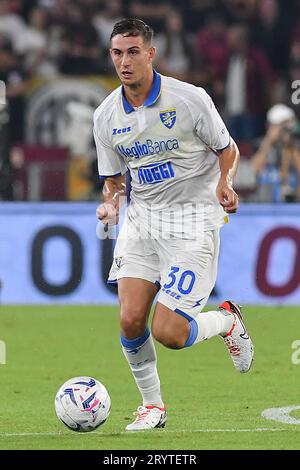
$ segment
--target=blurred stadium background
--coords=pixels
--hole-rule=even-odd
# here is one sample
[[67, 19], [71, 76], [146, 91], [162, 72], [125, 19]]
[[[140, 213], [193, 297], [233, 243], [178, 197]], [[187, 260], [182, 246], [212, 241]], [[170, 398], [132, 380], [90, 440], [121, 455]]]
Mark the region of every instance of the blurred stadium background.
[[[109, 38], [113, 23], [124, 16], [138, 17], [150, 23], [156, 32], [155, 41], [159, 52], [156, 64], [157, 71], [204, 87], [211, 95], [241, 151], [241, 164], [236, 184], [241, 203], [240, 210], [222, 230], [222, 245], [218, 278], [211, 302], [232, 298], [246, 305], [260, 305], [257, 318], [255, 308], [250, 307], [250, 325], [257, 336], [258, 352], [257, 374], [272, 370], [267, 383], [258, 375], [246, 380], [244, 387], [236, 379], [224, 378], [222, 391], [233, 384], [242, 395], [254, 385], [252, 399], [261, 411], [264, 407], [295, 404], [291, 385], [296, 384], [295, 367], [290, 363], [291, 344], [299, 335], [299, 317], [295, 308], [300, 302], [300, 108], [296, 93], [300, 83], [300, 0], [266, 0], [0, 0], [0, 81], [6, 85], [6, 100], [0, 95], [0, 303], [1, 328], [0, 339], [12, 345], [6, 353], [17, 361], [0, 369], [6, 376], [5, 384], [20, 373], [29, 391], [35, 382], [30, 374], [39, 373], [43, 380], [42, 397], [48, 397], [50, 380], [39, 361], [45, 359], [51, 378], [49, 405], [52, 413], [52, 396], [60, 384], [70, 376], [82, 374], [84, 362], [93, 350], [94, 358], [99, 350], [97, 329], [87, 331], [92, 340], [87, 353], [81, 341], [81, 329], [84, 322], [77, 309], [75, 324], [61, 317], [60, 304], [95, 304], [96, 308], [87, 312], [89, 325], [96, 324], [99, 311], [106, 314], [105, 305], [118, 306], [116, 292], [105, 284], [114, 242], [100, 229], [102, 240], [96, 237], [95, 210], [101, 195], [92, 130], [93, 111], [118, 84], [108, 57]], [[116, 397], [120, 386], [109, 368], [109, 334], [116, 348], [118, 343], [117, 310], [115, 306], [112, 325], [105, 315], [105, 350], [100, 350], [103, 359], [101, 377], [112, 389], [116, 412], [122, 417], [121, 406], [129, 407]], [[26, 401], [20, 401], [28, 416], [20, 428], [16, 422], [14, 430], [35, 432], [49, 429], [46, 417], [38, 424], [33, 410], [28, 411]], [[283, 121], [286, 116], [293, 116], [296, 124], [282, 140], [270, 136], [269, 125]], [[210, 410], [215, 416], [215, 427], [225, 427], [219, 420], [234, 416], [235, 402], [225, 415], [212, 405]], [[24, 307], [26, 322], [21, 317], [23, 304], [58, 304], [51, 318], [48, 309]], [[112, 367], [124, 367], [118, 373], [126, 385], [129, 377], [119, 353]], [[283, 446], [279, 438], [269, 446], [296, 448], [298, 444], [289, 437]], [[160, 351], [166, 375], [170, 356], [177, 363], [176, 357]], [[23, 359], [14, 352], [18, 345], [27, 362], [22, 375], [19, 367]], [[70, 343], [80, 347], [75, 360], [67, 351]], [[278, 103], [289, 107], [279, 108], [267, 122], [268, 111]], [[254, 444], [247, 434], [249, 447], [263, 448], [258, 435]], [[198, 358], [190, 352], [188, 363], [198, 367]], [[285, 389], [276, 391], [279, 376], [284, 377]], [[219, 449], [222, 444], [207, 437], [207, 444]], [[210, 351], [209, 362], [214, 362], [214, 346], [204, 346]], [[242, 428], [246, 414], [241, 414], [235, 425]], [[49, 412], [38, 397], [37, 402], [48, 419]], [[261, 321], [270, 333], [269, 339], [259, 328]], [[170, 376], [169, 388], [182, 386]], [[262, 421], [250, 421], [245, 426], [263, 426]], [[55, 341], [66, 358], [62, 364]], [[55, 327], [61, 323], [63, 328], [56, 339]], [[46, 347], [47, 341], [56, 352], [52, 356]], [[228, 438], [225, 447], [239, 446]], [[150, 444], [157, 449], [162, 445], [157, 439]], [[87, 373], [99, 374], [95, 364]], [[45, 319], [45, 331], [36, 322]], [[58, 425], [51, 413], [50, 420], [54, 427]], [[135, 394], [130, 403], [134, 408], [137, 398]], [[182, 445], [189, 446], [191, 442], [187, 437]], [[202, 401], [203, 415], [208, 410]], [[12, 433], [12, 448], [17, 446]], [[20, 447], [32, 448], [32, 442]], [[196, 438], [191, 445], [199, 448]], [[135, 440], [123, 445], [137, 445]], [[285, 322], [284, 341], [281, 334]], [[55, 361], [60, 363], [58, 374]], [[268, 400], [273, 393], [274, 403]], [[210, 378], [213, 388], [215, 376]]]
[[[124, 15], [140, 17], [151, 24], [156, 31], [155, 42], [158, 48], [156, 67], [159, 71], [204, 87], [211, 95], [241, 151], [241, 164], [236, 183], [242, 205], [240, 211], [223, 231], [223, 243], [218, 281], [214, 294], [216, 301], [228, 295], [247, 303], [298, 304], [300, 299], [300, 228], [299, 215], [300, 135], [298, 128], [300, 109], [297, 103], [297, 82], [300, 78], [300, 2], [275, 0], [186, 0], [182, 1], [62, 0], [0, 0], [0, 79], [6, 86], [6, 104], [2, 96], [0, 107], [0, 271], [2, 303], [116, 303], [115, 293], [106, 286], [105, 279], [111, 259], [113, 244], [110, 240], [98, 241], [95, 236], [94, 210], [101, 196], [92, 131], [92, 112], [118, 83], [108, 57], [109, 37], [113, 24]], [[287, 144], [268, 137], [267, 110], [279, 103], [287, 106], [297, 120]], [[286, 117], [279, 108], [272, 118], [272, 124]]]

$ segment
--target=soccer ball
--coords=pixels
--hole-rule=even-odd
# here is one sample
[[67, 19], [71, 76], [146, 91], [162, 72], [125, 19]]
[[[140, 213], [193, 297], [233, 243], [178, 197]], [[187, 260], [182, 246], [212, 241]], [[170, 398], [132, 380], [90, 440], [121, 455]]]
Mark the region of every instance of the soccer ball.
[[89, 432], [94, 430], [104, 423], [107, 419], [110, 412], [111, 404], [111, 400], [107, 390], [102, 383], [93, 378], [84, 376], [70, 379], [63, 384], [58, 391], [55, 398], [55, 410], [58, 417], [70, 430], [81, 432]]

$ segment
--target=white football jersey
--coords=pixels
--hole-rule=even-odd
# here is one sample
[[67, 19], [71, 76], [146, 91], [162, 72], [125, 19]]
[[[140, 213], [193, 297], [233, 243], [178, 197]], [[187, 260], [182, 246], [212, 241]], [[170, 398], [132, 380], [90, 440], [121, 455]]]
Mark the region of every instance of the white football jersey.
[[[210, 230], [222, 226], [227, 217], [216, 196], [216, 188], [220, 174], [219, 162], [216, 152], [223, 150], [230, 145], [230, 136], [210, 97], [203, 89], [175, 79], [161, 75], [154, 71], [154, 80], [150, 94], [143, 106], [135, 108], [127, 101], [121, 86], [109, 95], [96, 110], [94, 116], [94, 136], [97, 149], [99, 173], [101, 177], [123, 174], [129, 169], [132, 180], [131, 207], [144, 208], [139, 212], [139, 217], [146, 213], [165, 214], [175, 205], [179, 207], [189, 207], [187, 212], [190, 216], [196, 212], [201, 215], [204, 230]], [[132, 219], [136, 218], [136, 213], [132, 212]]]

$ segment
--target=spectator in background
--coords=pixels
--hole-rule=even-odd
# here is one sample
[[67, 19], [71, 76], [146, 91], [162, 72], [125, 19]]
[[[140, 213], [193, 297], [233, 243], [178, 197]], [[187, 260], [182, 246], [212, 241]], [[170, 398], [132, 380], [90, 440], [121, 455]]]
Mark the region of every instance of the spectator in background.
[[20, 16], [16, 14], [11, 11], [11, 5], [9, 0], [0, 0], [0, 34], [8, 39], [12, 45], [13, 49], [16, 49], [18, 44], [22, 41], [22, 36], [24, 33], [26, 26], [24, 20]]
[[154, 43], [157, 47], [157, 58], [156, 65], [161, 73], [165, 75], [169, 75], [175, 78], [186, 81], [192, 81], [193, 77], [192, 75], [193, 57], [191, 43], [189, 43], [188, 35], [184, 27], [182, 14], [177, 10], [173, 9], [167, 16], [165, 20], [164, 33], [161, 33], [156, 36]]
[[[300, 80], [300, 20], [298, 20], [294, 29], [292, 36], [288, 58], [289, 60], [288, 71], [286, 79], [286, 85], [284, 97], [284, 101], [292, 106], [299, 120], [300, 118], [300, 107], [298, 102], [294, 103], [291, 100], [291, 96], [293, 92], [293, 82]], [[298, 13], [297, 18], [299, 17], [300, 9], [300, 0], [297, 4], [298, 8]]]
[[299, 200], [300, 166], [300, 134], [297, 128], [297, 123], [294, 111], [290, 108], [283, 104], [276, 104], [267, 112], [268, 131], [262, 140], [257, 151], [251, 159], [251, 167], [257, 177], [258, 183], [257, 200], [261, 202], [293, 202]]
[[290, 62], [288, 70], [288, 77], [286, 83], [284, 98], [285, 102], [290, 104], [299, 120], [300, 118], [300, 110], [299, 95], [300, 71], [300, 41], [296, 40], [291, 47]]
[[226, 77], [225, 90], [225, 109], [229, 131], [234, 139], [238, 141], [252, 139], [262, 134], [263, 128], [263, 117], [268, 104], [271, 100], [270, 91], [274, 85], [274, 75], [267, 57], [260, 49], [251, 46], [248, 27], [242, 25], [235, 25], [230, 28], [228, 34], [228, 43], [230, 50]]
[[226, 12], [227, 19], [232, 23], [244, 23], [246, 22], [249, 26], [254, 24], [255, 20], [256, 11], [258, 0], [222, 0], [223, 6], [223, 11]]
[[5, 105], [1, 99], [0, 106], [0, 200], [14, 200], [14, 187], [15, 169], [18, 165], [18, 161], [11, 157], [11, 149], [15, 142], [19, 142], [23, 140], [23, 126], [24, 104], [23, 98], [25, 90], [25, 83], [23, 71], [18, 64], [18, 60], [13, 50], [11, 43], [6, 39], [1, 38], [0, 43], [0, 81], [5, 82]]
[[224, 70], [226, 70], [228, 59], [229, 51], [227, 37], [227, 25], [223, 16], [219, 14], [211, 14], [206, 19], [206, 26], [198, 31], [196, 38], [196, 50], [205, 65], [209, 70], [213, 79], [224, 79]]
[[13, 200], [13, 171], [10, 163], [9, 154], [9, 118], [8, 109], [6, 105], [0, 103], [0, 200]]
[[218, 14], [222, 13], [223, 9], [220, 0], [176, 0], [176, 5], [183, 13], [184, 21], [187, 26], [189, 31], [195, 34], [201, 29], [205, 26], [205, 20], [209, 14]]
[[9, 143], [21, 142], [23, 140], [24, 128], [24, 95], [26, 87], [25, 74], [22, 68], [10, 42], [6, 41], [0, 43], [0, 81], [4, 82], [6, 86], [6, 96], [9, 118], [9, 129], [8, 134]]
[[68, 20], [68, 16], [74, 2], [71, 2], [71, 0], [53, 0], [51, 4], [49, 6], [49, 12], [51, 19], [51, 24], [53, 25], [60, 26], [64, 26]]
[[[295, 0], [293, 9], [291, 4], [287, 10], [285, 3], [281, 9], [286, 9], [289, 14], [288, 17], [285, 12], [284, 17], [289, 19], [288, 25], [291, 31], [288, 35], [286, 39], [292, 37], [286, 54], [287, 66], [284, 72], [284, 79], [281, 88], [281, 92], [278, 97], [277, 102], [283, 102], [292, 107], [298, 118], [300, 121], [300, 109], [298, 101], [299, 96], [297, 92], [297, 99], [296, 103], [292, 98], [295, 89], [292, 82], [300, 80], [300, 22], [299, 18], [300, 10], [300, 0]], [[291, 10], [294, 14], [293, 21], [289, 17]]]
[[150, 24], [157, 33], [163, 31], [164, 26], [166, 17], [172, 9], [172, 3], [168, 0], [130, 0], [128, 7], [128, 16], [135, 18], [140, 18], [148, 24]]
[[96, 8], [94, 14], [92, 18], [92, 23], [94, 27], [97, 31], [100, 43], [103, 45], [104, 53], [103, 59], [105, 64], [105, 68], [109, 74], [113, 72], [113, 65], [110, 59], [109, 53], [110, 43], [110, 35], [114, 25], [116, 21], [119, 21], [123, 16], [123, 0], [111, 0], [108, 2], [104, 2], [104, 4], [99, 4]]
[[290, 1], [289, 3], [289, 7], [287, 8], [285, 0], [281, 0], [282, 5], [281, 7], [285, 17], [287, 17], [288, 24], [291, 31], [291, 39], [292, 41], [299, 40], [300, 36], [300, 0], [294, 0], [290, 5]]
[[227, 26], [225, 18], [219, 14], [210, 14], [206, 19], [206, 26], [198, 31], [195, 44], [196, 52], [201, 61], [202, 65], [208, 76], [208, 86], [213, 99], [220, 111], [224, 106], [223, 97], [224, 99], [224, 84], [225, 80], [229, 54], [229, 48], [227, 38]]
[[110, 45], [110, 35], [115, 22], [120, 20], [123, 16], [123, 0], [111, 0], [102, 5], [102, 4], [98, 5], [95, 11], [92, 21], [93, 25], [96, 29], [99, 35], [100, 41], [105, 49], [109, 49]]
[[79, 0], [80, 3], [86, 12], [89, 17], [92, 18], [96, 11], [100, 3], [105, 5], [109, 3], [110, 3], [111, 0]]
[[105, 69], [103, 57], [103, 50], [100, 44], [97, 32], [79, 1], [78, 3], [72, 2], [72, 7], [68, 12], [67, 21], [62, 33], [61, 52], [61, 56], [59, 66], [59, 70], [62, 74], [77, 75], [94, 75], [104, 73]]
[[49, 36], [49, 19], [47, 10], [39, 7], [35, 7], [29, 12], [28, 25], [25, 29], [20, 41], [18, 42], [16, 46], [18, 54], [24, 57], [24, 67], [30, 75], [45, 76], [53, 76], [57, 74], [57, 66], [54, 61], [50, 59], [50, 49], [49, 44], [53, 40]]
[[271, 63], [272, 67], [275, 72], [283, 74], [287, 70], [288, 63], [290, 36], [289, 24], [285, 20], [285, 15], [282, 16], [279, 5], [278, 0], [260, 0], [257, 4], [257, 18], [252, 32], [255, 43], [264, 51]]

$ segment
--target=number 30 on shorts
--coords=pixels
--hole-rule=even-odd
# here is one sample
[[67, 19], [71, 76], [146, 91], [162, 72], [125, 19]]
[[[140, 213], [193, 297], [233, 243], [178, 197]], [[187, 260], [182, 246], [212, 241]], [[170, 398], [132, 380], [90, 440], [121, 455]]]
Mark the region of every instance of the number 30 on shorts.
[[194, 272], [189, 270], [183, 271], [180, 276], [179, 270], [180, 272], [180, 268], [172, 265], [170, 273], [168, 275], [169, 279], [170, 277], [170, 282], [163, 285], [164, 289], [168, 289], [172, 287], [177, 283], [177, 287], [179, 292], [182, 294], [188, 294], [192, 291], [195, 281], [195, 276]]

